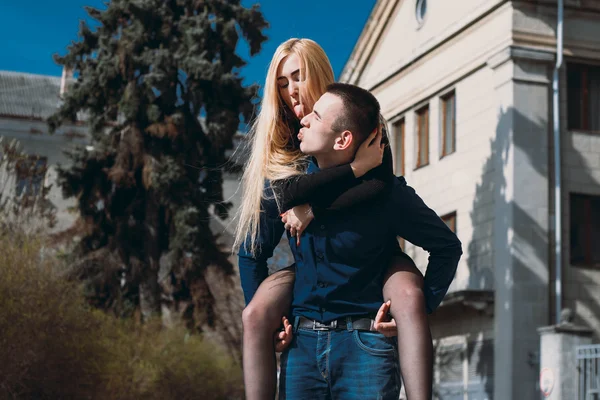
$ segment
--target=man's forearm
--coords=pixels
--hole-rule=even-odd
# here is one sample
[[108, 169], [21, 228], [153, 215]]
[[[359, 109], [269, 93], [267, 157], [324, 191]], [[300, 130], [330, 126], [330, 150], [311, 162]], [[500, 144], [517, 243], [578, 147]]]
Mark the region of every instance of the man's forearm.
[[427, 251], [430, 255], [424, 281], [424, 289], [426, 298], [427, 310], [430, 314], [438, 307], [446, 293], [455, 275], [462, 252], [462, 245], [455, 233], [451, 231], [445, 223], [432, 209], [428, 207], [412, 188], [407, 185], [404, 179], [400, 177], [400, 184], [395, 187], [394, 196], [396, 207], [396, 234]]
[[455, 275], [462, 252], [460, 241], [457, 240], [455, 244], [439, 250], [434, 253], [430, 254], [429, 261], [424, 280], [424, 289], [426, 302], [427, 312], [431, 313], [439, 306], [447, 292]]

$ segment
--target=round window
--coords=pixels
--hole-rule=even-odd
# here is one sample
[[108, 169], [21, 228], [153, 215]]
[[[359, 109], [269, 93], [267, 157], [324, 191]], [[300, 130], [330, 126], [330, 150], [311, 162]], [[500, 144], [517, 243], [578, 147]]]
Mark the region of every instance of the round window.
[[416, 5], [416, 18], [419, 24], [419, 25], [423, 24], [427, 10], [427, 0], [417, 0]]

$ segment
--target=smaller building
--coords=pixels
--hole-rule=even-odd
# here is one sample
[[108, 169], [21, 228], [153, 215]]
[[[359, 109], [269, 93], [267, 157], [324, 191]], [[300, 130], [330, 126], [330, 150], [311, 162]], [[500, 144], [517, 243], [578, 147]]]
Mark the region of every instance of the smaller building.
[[60, 77], [5, 71], [0, 71], [0, 136], [7, 140], [17, 140], [22, 151], [30, 156], [29, 161], [36, 164], [43, 173], [39, 175], [24, 177], [18, 173], [12, 189], [18, 193], [37, 194], [43, 185], [52, 185], [48, 198], [57, 209], [57, 223], [53, 230], [58, 231], [70, 227], [76, 218], [76, 214], [68, 210], [75, 205], [74, 199], [64, 199], [56, 181], [57, 176], [56, 167], [60, 164], [67, 164], [69, 160], [65, 152], [77, 145], [85, 145], [90, 142], [87, 130], [83, 123], [65, 124], [53, 134], [49, 133], [46, 119], [56, 111], [61, 103], [61, 96], [67, 89], [72, 77], [66, 72]]

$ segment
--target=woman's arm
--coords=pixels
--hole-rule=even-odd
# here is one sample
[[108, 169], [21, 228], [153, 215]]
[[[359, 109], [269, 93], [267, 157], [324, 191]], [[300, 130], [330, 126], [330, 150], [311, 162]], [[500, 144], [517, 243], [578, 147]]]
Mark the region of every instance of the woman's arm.
[[354, 185], [357, 179], [349, 163], [308, 174], [303, 174], [284, 179], [272, 181], [271, 185], [275, 194], [280, 212], [284, 212], [296, 206], [312, 202], [315, 199], [322, 196], [328, 198], [336, 197]]
[[[377, 195], [385, 188], [391, 177], [393, 177], [391, 152], [388, 147], [382, 148], [381, 143], [381, 133], [372, 133], [359, 148], [352, 163], [334, 167], [312, 173], [296, 176], [286, 179], [272, 181], [272, 187], [277, 198], [280, 212], [284, 212], [296, 206], [309, 203], [319, 208], [328, 209], [333, 205], [333, 209], [341, 209], [353, 205]], [[363, 180], [355, 179], [364, 176]], [[351, 193], [345, 194], [348, 190]]]
[[260, 285], [268, 276], [268, 268], [267, 263], [268, 259], [272, 257], [274, 250], [280, 241], [284, 230], [284, 224], [278, 216], [276, 206], [269, 188], [265, 188], [266, 194], [261, 203], [260, 227], [257, 239], [257, 249], [254, 255], [247, 247], [246, 241], [241, 245], [238, 251], [238, 264], [242, 289], [247, 306], [254, 296]]
[[375, 198], [391, 187], [391, 182], [394, 177], [393, 172], [393, 162], [390, 147], [386, 146], [384, 153], [382, 164], [370, 171], [361, 180], [355, 180], [351, 186], [346, 188], [346, 190], [336, 193], [332, 196], [317, 196], [309, 202], [317, 214], [318, 210], [337, 211], [348, 208]]

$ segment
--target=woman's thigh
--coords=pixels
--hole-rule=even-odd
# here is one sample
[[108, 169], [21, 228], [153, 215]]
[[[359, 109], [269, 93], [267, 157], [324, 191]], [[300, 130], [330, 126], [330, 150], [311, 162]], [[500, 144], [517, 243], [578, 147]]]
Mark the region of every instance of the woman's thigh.
[[394, 256], [392, 259], [384, 277], [384, 297], [387, 301], [393, 293], [398, 293], [399, 290], [406, 289], [422, 289], [424, 283], [422, 274], [413, 261], [408, 255], [403, 254]]
[[273, 273], [262, 282], [251, 301], [248, 307], [268, 314], [268, 316], [279, 319], [288, 312], [291, 304], [293, 287], [295, 278], [295, 274], [293, 266]]

